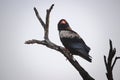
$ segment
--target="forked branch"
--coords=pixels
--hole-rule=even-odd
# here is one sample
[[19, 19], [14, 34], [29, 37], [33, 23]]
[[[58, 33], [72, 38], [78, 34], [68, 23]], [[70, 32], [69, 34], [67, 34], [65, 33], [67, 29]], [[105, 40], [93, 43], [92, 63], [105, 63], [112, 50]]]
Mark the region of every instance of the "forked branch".
[[[117, 60], [117, 59], [120, 59], [120, 57], [115, 57], [115, 54], [116, 54], [116, 48], [113, 49], [113, 47], [112, 47], [112, 41], [111, 40], [109, 40], [109, 44], [110, 44], [110, 50], [109, 51], [108, 59], [106, 59], [106, 56], [104, 56], [104, 62], [106, 67], [107, 72], [106, 75], [108, 80], [113, 80], [113, 74], [112, 71], [114, 66]], [[113, 59], [115, 57], [114, 62]], [[113, 62], [113, 63], [112, 62]]]
[[25, 44], [35, 44], [35, 43], [47, 46], [47, 47], [55, 50], [63, 54], [75, 68], [79, 73], [82, 77], [83, 79], [84, 80], [94, 80], [88, 73], [88, 72], [83, 69], [85, 68], [82, 68], [80, 64], [76, 61], [78, 60], [73, 59], [73, 56], [71, 56], [69, 51], [65, 49], [65, 48], [58, 45], [57, 45], [49, 40], [49, 35], [48, 37], [49, 31], [49, 23], [50, 13], [53, 8], [54, 4], [52, 4], [50, 8], [45, 11], [47, 11], [46, 18], [46, 23], [42, 20], [36, 8], [34, 8], [35, 13], [41, 25], [43, 26], [44, 30], [44, 40], [40, 41], [41, 40], [36, 40], [34, 39], [26, 41]]

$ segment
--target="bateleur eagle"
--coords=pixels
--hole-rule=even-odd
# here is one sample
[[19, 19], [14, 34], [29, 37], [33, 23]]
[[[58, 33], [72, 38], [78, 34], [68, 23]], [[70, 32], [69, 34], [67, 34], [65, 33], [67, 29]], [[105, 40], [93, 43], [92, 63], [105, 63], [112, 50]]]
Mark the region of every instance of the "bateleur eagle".
[[81, 37], [74, 31], [72, 30], [68, 23], [65, 19], [61, 19], [58, 24], [58, 28], [60, 39], [62, 43], [67, 50], [69, 50], [72, 55], [76, 55], [80, 56], [90, 62], [92, 61], [90, 54], [89, 56], [90, 47], [88, 47]]

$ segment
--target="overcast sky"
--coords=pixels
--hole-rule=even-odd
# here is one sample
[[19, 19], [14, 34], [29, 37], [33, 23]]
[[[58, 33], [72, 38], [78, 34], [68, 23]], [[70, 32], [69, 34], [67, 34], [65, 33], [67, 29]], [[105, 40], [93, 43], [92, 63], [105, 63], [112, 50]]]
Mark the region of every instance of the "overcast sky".
[[[57, 28], [57, 24], [59, 20], [63, 18], [66, 19], [72, 28], [74, 30], [83, 38], [87, 45], [91, 47], [90, 55], [92, 56], [92, 63], [90, 63], [80, 57], [76, 56], [74, 56], [85, 70], [87, 70], [90, 75], [97, 80], [107, 80], [106, 75], [105, 76], [106, 71], [103, 58], [104, 55], [108, 55], [109, 49], [109, 40], [110, 38], [113, 42], [114, 47], [117, 49], [117, 56], [120, 56], [120, 1], [118, 0], [0, 0], [0, 80], [82, 80], [81, 76], [79, 76], [79, 74], [76, 70], [62, 54], [56, 51], [47, 48], [41, 45], [27, 45], [23, 43], [27, 40], [33, 39], [37, 39], [42, 40], [43, 38], [43, 29], [41, 25], [37, 19], [34, 13], [33, 7], [35, 6], [38, 10], [44, 21], [45, 19], [46, 13], [46, 9], [48, 8], [54, 3], [55, 5], [51, 13], [50, 22], [50, 40], [57, 44], [62, 46], [61, 42], [60, 42], [58, 33]], [[115, 80], [120, 80], [120, 60], [118, 60], [113, 70]]]

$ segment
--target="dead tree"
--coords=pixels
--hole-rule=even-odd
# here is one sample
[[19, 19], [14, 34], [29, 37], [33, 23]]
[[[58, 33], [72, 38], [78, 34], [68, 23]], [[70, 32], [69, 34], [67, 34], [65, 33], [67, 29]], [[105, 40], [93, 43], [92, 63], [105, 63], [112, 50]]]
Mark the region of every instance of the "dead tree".
[[[53, 49], [63, 54], [74, 67], [79, 73], [83, 79], [84, 80], [95, 80], [95, 79], [91, 77], [85, 69], [81, 67], [81, 66], [75, 58], [73, 60], [73, 56], [71, 56], [69, 51], [65, 49], [65, 48], [58, 45], [57, 45], [49, 40], [49, 23], [50, 13], [53, 8], [54, 4], [52, 4], [50, 8], [46, 10], [47, 14], [46, 12], [46, 22], [43, 21], [38, 12], [36, 8], [34, 6], [34, 9], [36, 16], [44, 29], [44, 40], [40, 40], [42, 41], [34, 39], [26, 41], [25, 44], [35, 44], [35, 43], [39, 44], [44, 45], [49, 48]], [[118, 58], [119, 60], [120, 58], [120, 57], [115, 57], [114, 61], [112, 61], [116, 53], [116, 49], [114, 47], [114, 50], [112, 46], [112, 42], [110, 39], [110, 48], [108, 58], [107, 60], [105, 55], [104, 58], [104, 60], [107, 72], [106, 75], [108, 79], [109, 80], [113, 80], [113, 76], [112, 71], [115, 64]]]
[[[116, 48], [113, 49], [112, 45], [112, 41], [110, 40], [109, 39], [110, 48], [108, 57], [107, 60], [105, 54], [104, 57], [104, 61], [106, 68], [107, 71], [106, 76], [108, 80], [113, 80], [113, 72], [112, 74], [113, 68], [114, 66], [118, 58], [119, 60], [120, 58], [120, 57], [115, 57], [116, 52]], [[114, 56], [115, 58], [113, 61]]]
[[74, 67], [79, 73], [83, 79], [84, 80], [94, 80], [94, 78], [93, 78], [89, 75], [87, 71], [85, 71], [85, 69], [81, 67], [81, 66], [78, 62], [77, 60], [73, 59], [73, 58], [70, 54], [70, 52], [63, 47], [62, 47], [58, 45], [57, 45], [49, 40], [49, 23], [50, 13], [53, 8], [54, 4], [52, 4], [50, 8], [46, 10], [47, 14], [46, 12], [46, 22], [43, 21], [40, 16], [36, 8], [34, 6], [34, 10], [37, 17], [39, 21], [44, 29], [44, 40], [40, 40], [42, 41], [34, 39], [26, 41], [25, 44], [34, 44], [35, 43], [47, 46], [47, 47], [55, 50], [63, 54]]

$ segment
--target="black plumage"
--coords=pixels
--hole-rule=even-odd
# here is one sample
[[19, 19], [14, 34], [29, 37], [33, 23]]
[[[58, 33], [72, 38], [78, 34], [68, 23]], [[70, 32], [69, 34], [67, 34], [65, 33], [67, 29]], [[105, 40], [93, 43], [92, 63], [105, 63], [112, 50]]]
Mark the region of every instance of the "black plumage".
[[92, 61], [91, 58], [91, 56], [89, 56], [90, 47], [87, 46], [83, 40], [76, 32], [71, 29], [68, 23], [65, 19], [61, 19], [58, 24], [58, 28], [60, 39], [62, 43], [65, 47], [67, 49], [71, 52], [72, 55], [78, 55], [90, 62]]

